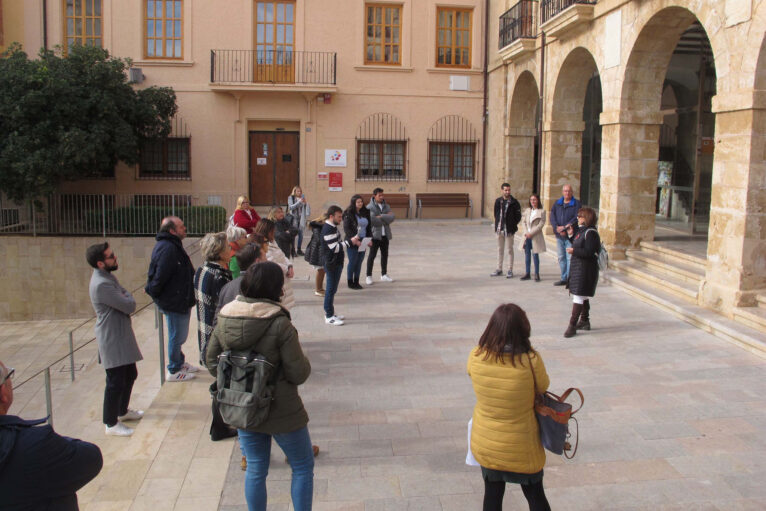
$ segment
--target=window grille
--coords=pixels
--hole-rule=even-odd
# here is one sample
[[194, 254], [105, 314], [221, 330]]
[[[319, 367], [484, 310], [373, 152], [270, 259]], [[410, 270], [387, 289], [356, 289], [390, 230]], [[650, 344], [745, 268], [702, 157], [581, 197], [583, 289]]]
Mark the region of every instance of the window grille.
[[181, 117], [177, 116], [172, 119], [172, 126], [170, 135], [163, 139], [147, 140], [142, 143], [138, 175], [138, 179], [191, 179], [190, 155], [191, 135], [186, 122]]
[[476, 182], [477, 154], [478, 140], [476, 131], [469, 121], [458, 115], [449, 115], [441, 118], [432, 125], [428, 138], [428, 180], [443, 182]]
[[366, 118], [359, 126], [356, 134], [357, 150], [356, 164], [357, 168], [356, 180], [387, 181], [405, 181], [407, 177], [406, 173], [408, 160], [407, 146], [408, 142], [404, 126], [399, 119], [387, 113], [375, 113]]

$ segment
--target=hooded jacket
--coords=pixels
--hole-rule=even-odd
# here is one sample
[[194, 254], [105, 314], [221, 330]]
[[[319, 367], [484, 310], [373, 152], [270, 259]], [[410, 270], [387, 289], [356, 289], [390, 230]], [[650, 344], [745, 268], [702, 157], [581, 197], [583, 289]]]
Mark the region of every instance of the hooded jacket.
[[320, 267], [322, 266], [320, 250], [321, 250], [321, 231], [323, 226], [323, 222], [317, 221], [311, 221], [309, 225], [312, 231], [312, 235], [304, 253], [304, 259], [313, 266]]
[[193, 280], [195, 271], [190, 259], [183, 246], [180, 238], [170, 232], [159, 232], [156, 237], [157, 243], [152, 252], [145, 291], [163, 311], [185, 314], [195, 303]]
[[278, 303], [264, 299], [254, 299], [238, 296], [235, 300], [224, 306], [221, 310], [207, 350], [206, 365], [212, 376], [217, 377], [217, 356], [227, 350], [251, 350], [263, 356], [277, 367], [275, 388], [268, 418], [252, 431], [270, 434], [285, 433], [297, 430], [307, 425], [308, 416], [298, 392], [298, 386], [306, 381], [311, 371], [309, 359], [302, 353], [297, 331], [291, 323], [289, 312]]
[[97, 475], [102, 467], [103, 461], [100, 449], [94, 444], [61, 436], [55, 433], [50, 425], [44, 424], [45, 420], [24, 420], [14, 415], [0, 415], [0, 509], [11, 511], [74, 511], [78, 509], [76, 492]]
[[494, 222], [493, 227], [496, 234], [500, 228], [501, 220], [504, 225], [504, 232], [508, 235], [512, 235], [516, 233], [518, 229], [518, 224], [521, 219], [521, 211], [519, 202], [513, 196], [509, 196], [508, 203], [505, 213], [504, 219], [501, 211], [502, 207], [503, 197], [498, 197], [494, 204]]

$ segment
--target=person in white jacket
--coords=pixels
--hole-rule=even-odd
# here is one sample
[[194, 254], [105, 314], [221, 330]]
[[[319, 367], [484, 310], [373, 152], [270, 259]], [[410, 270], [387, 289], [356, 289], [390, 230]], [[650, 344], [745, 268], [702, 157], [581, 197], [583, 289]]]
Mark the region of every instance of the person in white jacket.
[[291, 284], [291, 280], [294, 276], [294, 270], [292, 264], [277, 244], [274, 237], [276, 225], [273, 221], [266, 219], [261, 219], [257, 224], [254, 230], [254, 234], [268, 240], [268, 249], [266, 255], [266, 259], [279, 265], [282, 269], [285, 277], [283, 288], [283, 295], [280, 303], [285, 309], [289, 310], [294, 306], [295, 302]]

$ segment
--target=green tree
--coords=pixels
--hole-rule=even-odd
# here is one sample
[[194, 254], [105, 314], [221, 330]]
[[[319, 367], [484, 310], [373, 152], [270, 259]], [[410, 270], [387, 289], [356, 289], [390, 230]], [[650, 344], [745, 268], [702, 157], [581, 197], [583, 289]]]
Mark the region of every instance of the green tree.
[[0, 189], [12, 200], [32, 198], [54, 192], [61, 181], [98, 176], [111, 173], [119, 160], [131, 165], [138, 163], [140, 146], [143, 140], [167, 136], [171, 129], [171, 119], [177, 110], [175, 93], [171, 88], [157, 87], [136, 90], [128, 83], [126, 72], [131, 60], [113, 57], [104, 49], [88, 46], [74, 46], [64, 58], [51, 51], [41, 50], [38, 59], [29, 59], [18, 44], [13, 44], [0, 58]]

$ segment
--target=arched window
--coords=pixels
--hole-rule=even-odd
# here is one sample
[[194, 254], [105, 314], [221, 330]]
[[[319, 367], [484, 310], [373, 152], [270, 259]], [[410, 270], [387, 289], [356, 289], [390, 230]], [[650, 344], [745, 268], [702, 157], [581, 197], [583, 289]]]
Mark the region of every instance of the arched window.
[[477, 152], [478, 141], [476, 131], [469, 121], [458, 115], [449, 115], [441, 118], [432, 125], [428, 138], [428, 181], [463, 182], [476, 180]]
[[366, 118], [359, 126], [356, 135], [357, 149], [356, 168], [357, 166], [356, 179], [363, 180], [402, 181], [406, 180], [407, 154], [407, 145], [408, 141], [405, 128], [399, 119], [387, 113], [375, 113]]

